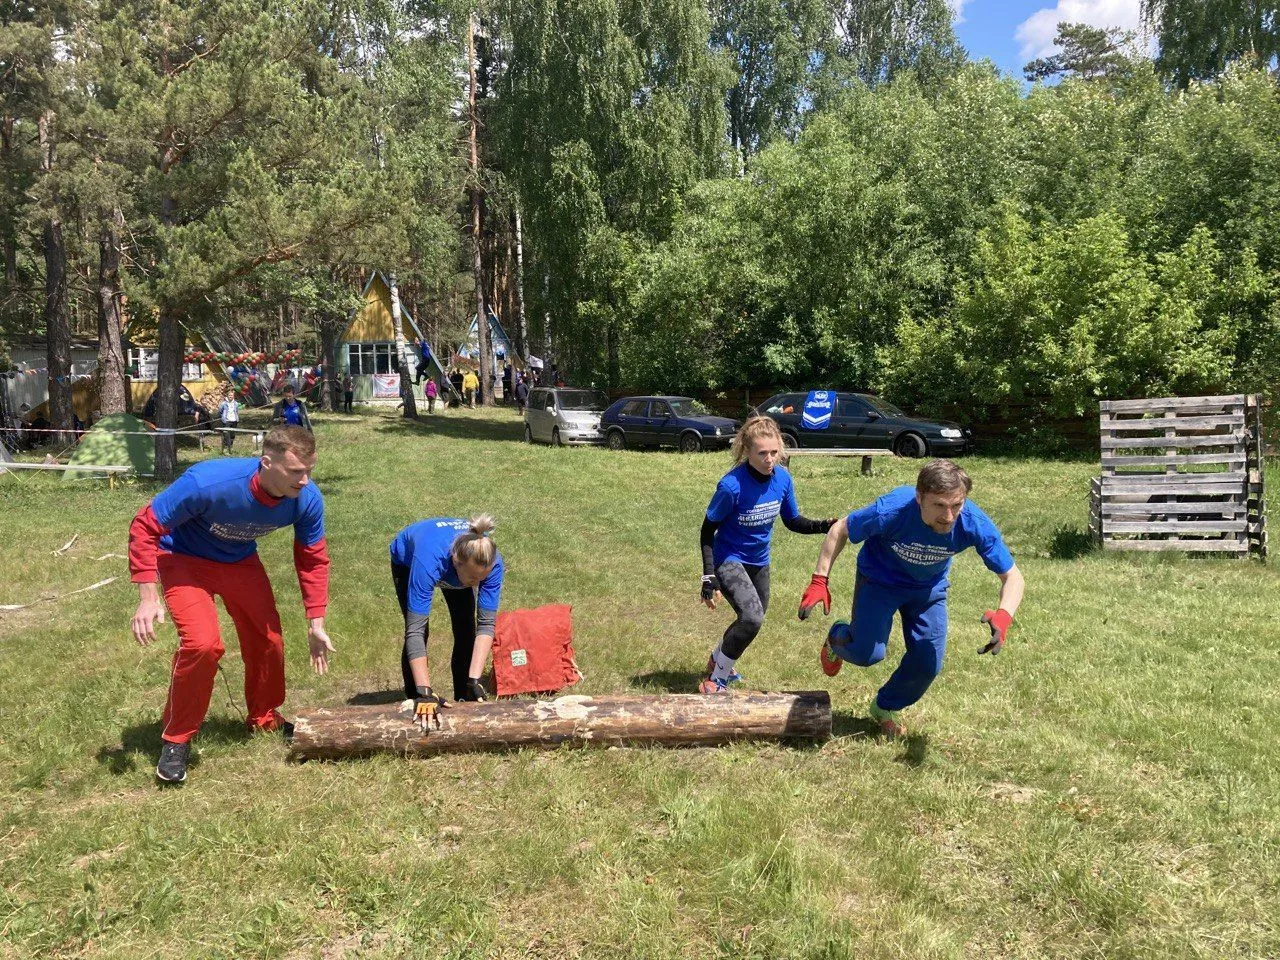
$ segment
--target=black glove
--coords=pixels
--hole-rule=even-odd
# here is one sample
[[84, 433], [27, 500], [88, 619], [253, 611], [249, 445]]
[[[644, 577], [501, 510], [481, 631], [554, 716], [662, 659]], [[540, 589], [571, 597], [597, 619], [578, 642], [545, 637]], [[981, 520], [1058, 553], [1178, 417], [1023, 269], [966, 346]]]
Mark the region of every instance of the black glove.
[[470, 678], [467, 682], [465, 693], [466, 694], [458, 698], [463, 701], [476, 702], [487, 701], [489, 698], [488, 693], [480, 680], [475, 678]]
[[701, 579], [701, 600], [705, 603], [711, 602], [714, 598], [716, 593], [722, 592], [718, 578], [714, 573], [709, 575], [703, 575]]
[[446, 702], [435, 694], [430, 686], [418, 686], [416, 690], [416, 695], [414, 699], [414, 713], [415, 721], [424, 732], [433, 727], [438, 729], [441, 725], [439, 710], [447, 706]]

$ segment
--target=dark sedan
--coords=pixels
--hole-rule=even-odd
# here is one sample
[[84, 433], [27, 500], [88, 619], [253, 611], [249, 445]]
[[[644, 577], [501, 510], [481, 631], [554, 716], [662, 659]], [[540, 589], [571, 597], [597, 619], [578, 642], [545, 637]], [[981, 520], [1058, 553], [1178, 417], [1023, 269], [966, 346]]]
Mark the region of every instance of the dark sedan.
[[[778, 421], [785, 446], [807, 448], [873, 448], [888, 449], [903, 457], [950, 456], [966, 452], [972, 444], [971, 432], [955, 423], [922, 419], [910, 416], [892, 404], [868, 394], [831, 391], [813, 391], [778, 394], [758, 407], [758, 411]], [[821, 414], [830, 413], [825, 425], [815, 429], [805, 425], [804, 410], [808, 397], [825, 393], [826, 397], [817, 396], [816, 410]]]
[[608, 407], [601, 417], [600, 428], [609, 447], [615, 450], [643, 446], [670, 446], [687, 453], [725, 447], [731, 443], [737, 427], [736, 421], [714, 415], [698, 401], [687, 397], [648, 396], [622, 398]]

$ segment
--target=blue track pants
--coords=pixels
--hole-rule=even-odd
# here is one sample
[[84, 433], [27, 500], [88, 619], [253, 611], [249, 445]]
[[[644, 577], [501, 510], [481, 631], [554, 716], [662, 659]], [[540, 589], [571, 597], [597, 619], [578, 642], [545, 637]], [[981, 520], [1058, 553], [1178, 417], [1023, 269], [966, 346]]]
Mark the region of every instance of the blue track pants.
[[877, 694], [876, 703], [881, 710], [896, 711], [912, 705], [922, 697], [941, 670], [945, 653], [947, 628], [947, 585], [911, 589], [886, 586], [858, 574], [855, 581], [851, 625], [836, 624], [829, 636], [832, 649], [841, 659], [858, 666], [867, 667], [884, 660], [894, 614], [900, 614], [906, 650], [898, 666]]

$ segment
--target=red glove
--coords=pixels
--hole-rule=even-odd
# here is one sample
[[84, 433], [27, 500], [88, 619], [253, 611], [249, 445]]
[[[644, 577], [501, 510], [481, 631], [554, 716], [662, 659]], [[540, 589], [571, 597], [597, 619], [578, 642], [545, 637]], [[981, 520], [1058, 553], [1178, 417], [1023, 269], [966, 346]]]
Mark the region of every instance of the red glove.
[[978, 650], [979, 654], [991, 653], [996, 656], [1004, 645], [1008, 631], [1013, 619], [1012, 615], [1003, 609], [985, 611], [980, 621], [988, 624], [990, 628], [992, 637], [991, 641]]
[[828, 577], [814, 574], [809, 585], [805, 591], [800, 604], [798, 615], [800, 620], [805, 620], [820, 602], [823, 607], [824, 615], [829, 615], [831, 606], [831, 598], [828, 586]]

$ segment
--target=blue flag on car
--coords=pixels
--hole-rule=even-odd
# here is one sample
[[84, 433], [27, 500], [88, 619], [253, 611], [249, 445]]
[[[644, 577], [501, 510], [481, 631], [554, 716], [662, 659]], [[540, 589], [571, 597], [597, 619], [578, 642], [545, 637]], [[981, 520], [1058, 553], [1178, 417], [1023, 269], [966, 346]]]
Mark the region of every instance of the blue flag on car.
[[802, 416], [802, 428], [812, 430], [822, 430], [828, 428], [831, 420], [834, 398], [832, 391], [819, 390], [808, 393], [804, 406]]

